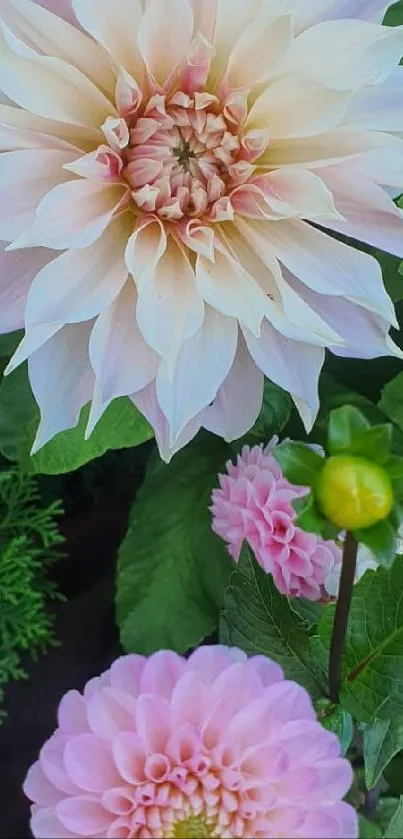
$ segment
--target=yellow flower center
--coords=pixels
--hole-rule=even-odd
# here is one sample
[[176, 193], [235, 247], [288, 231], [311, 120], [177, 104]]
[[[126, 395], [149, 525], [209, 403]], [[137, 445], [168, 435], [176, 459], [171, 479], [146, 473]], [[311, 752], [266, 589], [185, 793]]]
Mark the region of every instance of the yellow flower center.
[[317, 496], [319, 505], [322, 512], [330, 521], [342, 529], [351, 530], [369, 527], [386, 518], [389, 514], [393, 505], [393, 493], [389, 476], [383, 468], [363, 458], [346, 455], [338, 455], [329, 458], [326, 462], [318, 480], [317, 489]]
[[203, 817], [199, 816], [189, 816], [188, 818], [174, 823], [172, 835], [174, 839], [210, 839], [214, 836]]

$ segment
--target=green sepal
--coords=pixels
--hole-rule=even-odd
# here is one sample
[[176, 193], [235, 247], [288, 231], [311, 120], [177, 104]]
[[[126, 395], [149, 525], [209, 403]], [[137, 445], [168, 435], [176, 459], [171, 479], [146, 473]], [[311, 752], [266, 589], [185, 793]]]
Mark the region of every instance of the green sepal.
[[324, 465], [324, 458], [306, 444], [298, 442], [283, 442], [273, 450], [273, 455], [280, 465], [286, 478], [293, 484], [298, 486], [315, 487], [318, 476]]
[[322, 516], [316, 505], [314, 496], [311, 492], [301, 497], [296, 498], [291, 502], [296, 514], [296, 524], [303, 530], [310, 533], [316, 533], [326, 540], [334, 540], [338, 538], [341, 530]]
[[351, 448], [355, 440], [364, 432], [371, 429], [370, 424], [360, 411], [351, 405], [345, 405], [331, 411], [328, 424], [328, 449], [330, 454], [347, 453]]
[[396, 529], [389, 516], [389, 518], [379, 522], [371, 527], [354, 531], [353, 536], [359, 543], [363, 543], [371, 552], [382, 566], [389, 568], [392, 566], [396, 556], [397, 548], [397, 542]]
[[390, 457], [390, 453], [392, 438], [392, 427], [389, 423], [375, 426], [364, 431], [354, 441], [349, 451], [352, 455], [363, 457], [379, 465], [384, 465]]
[[385, 469], [389, 475], [391, 481], [394, 497], [398, 501], [403, 501], [403, 458], [396, 456], [390, 456], [384, 464]]

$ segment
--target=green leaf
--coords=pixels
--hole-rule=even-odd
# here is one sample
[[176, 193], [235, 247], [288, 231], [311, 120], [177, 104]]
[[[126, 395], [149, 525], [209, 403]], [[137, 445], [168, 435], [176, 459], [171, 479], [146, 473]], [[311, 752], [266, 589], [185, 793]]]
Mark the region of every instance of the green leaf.
[[[388, 719], [403, 715], [403, 558], [398, 557], [390, 569], [380, 567], [375, 571], [367, 571], [361, 580], [355, 585], [345, 645], [342, 674], [341, 705], [360, 722], [373, 722], [377, 719]], [[319, 640], [323, 650], [329, 651], [334, 618], [335, 605], [331, 604], [326, 607], [318, 627]]]
[[318, 476], [324, 465], [324, 458], [306, 444], [297, 442], [283, 442], [273, 450], [273, 455], [280, 465], [287, 479], [293, 484], [303, 486], [315, 486]]
[[403, 501], [403, 458], [395, 456], [390, 456], [384, 465], [385, 470], [387, 471], [391, 479], [394, 496], [398, 501]]
[[392, 4], [387, 13], [384, 21], [386, 25], [391, 26], [397, 26], [403, 24], [403, 0], [399, 0], [399, 2]]
[[374, 724], [366, 726], [364, 731], [363, 738], [364, 763], [365, 767], [365, 782], [368, 789], [375, 787], [385, 769], [394, 756], [403, 748], [403, 716], [392, 719], [376, 720]]
[[374, 255], [380, 264], [382, 269], [384, 283], [387, 293], [395, 304], [403, 299], [403, 281], [399, 270], [400, 260], [399, 258], [381, 251], [375, 251]]
[[0, 357], [2, 358], [11, 356], [15, 351], [23, 336], [23, 332], [21, 331], [0, 335]]
[[374, 823], [370, 821], [359, 813], [359, 835], [360, 839], [382, 839], [382, 833], [379, 827]]
[[308, 493], [307, 495], [293, 499], [292, 505], [296, 513], [296, 521], [299, 527], [306, 532], [319, 534], [326, 540], [335, 540], [339, 535], [341, 529], [334, 525], [322, 516], [316, 505], [313, 493]]
[[348, 404], [331, 411], [329, 419], [328, 436], [328, 449], [330, 454], [334, 454], [349, 451], [357, 438], [359, 438], [364, 431], [369, 430], [370, 426], [366, 419], [356, 407]]
[[350, 450], [353, 455], [365, 457], [369, 460], [381, 465], [385, 464], [390, 455], [392, 436], [392, 428], [391, 424], [384, 424], [372, 427], [363, 432], [353, 443]]
[[0, 384], [0, 451], [7, 459], [19, 461], [24, 472], [51, 474], [59, 474], [75, 470], [84, 464], [104, 454], [107, 450], [134, 447], [152, 438], [153, 434], [151, 427], [128, 398], [116, 399], [109, 407], [88, 440], [84, 437], [89, 411], [89, 406], [83, 409], [77, 427], [59, 434], [35, 455], [30, 455], [39, 419], [39, 412], [30, 388], [25, 367], [20, 367]]
[[225, 595], [220, 627], [220, 643], [241, 647], [247, 654], [263, 654], [279, 663], [285, 672], [286, 677], [294, 680], [305, 687], [314, 699], [322, 695], [322, 672], [310, 653], [308, 628], [305, 621], [299, 617], [286, 597], [280, 594], [275, 586], [272, 576], [265, 573], [256, 561], [248, 547], [244, 544], [237, 568], [233, 574]]
[[389, 569], [393, 563], [396, 556], [397, 546], [397, 537], [396, 530], [388, 518], [379, 522], [371, 527], [355, 531], [354, 536], [358, 542], [363, 543], [374, 555], [379, 563]]
[[328, 699], [321, 699], [314, 705], [317, 712], [318, 718], [324, 728], [335, 733], [338, 737], [340, 741], [343, 756], [346, 755], [352, 741], [354, 734], [354, 724], [351, 715], [340, 707], [333, 704]]
[[386, 830], [384, 834], [384, 839], [400, 839], [403, 835], [403, 795], [399, 800], [398, 805]]
[[384, 413], [403, 431], [403, 372], [402, 372], [386, 385], [383, 390], [379, 406]]
[[264, 386], [262, 407], [258, 418], [254, 426], [242, 440], [243, 443], [248, 443], [252, 445], [262, 442], [266, 443], [271, 439], [273, 435], [280, 433], [290, 419], [292, 408], [292, 401], [290, 395], [285, 391], [269, 380], [265, 378]]
[[218, 485], [217, 473], [221, 470], [228, 456], [228, 449], [222, 441], [212, 435], [203, 434], [177, 454], [170, 465], [159, 463], [150, 470], [133, 507], [128, 532], [120, 548], [117, 581], [117, 616], [122, 645], [126, 651], [148, 654], [162, 648], [169, 648], [182, 653], [196, 645], [217, 627], [224, 589], [233, 565], [223, 541], [212, 532], [210, 506], [212, 488]]

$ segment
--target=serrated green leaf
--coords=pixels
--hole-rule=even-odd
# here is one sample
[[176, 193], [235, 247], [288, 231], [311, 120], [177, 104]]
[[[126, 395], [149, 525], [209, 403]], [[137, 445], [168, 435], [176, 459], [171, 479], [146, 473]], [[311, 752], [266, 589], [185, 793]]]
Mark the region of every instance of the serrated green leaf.
[[39, 419], [39, 412], [29, 386], [25, 367], [20, 367], [0, 384], [0, 451], [7, 459], [19, 462], [23, 471], [41, 474], [59, 474], [75, 470], [84, 464], [104, 454], [107, 450], [134, 447], [152, 438], [153, 434], [151, 427], [128, 398], [115, 399], [101, 419], [90, 438], [86, 441], [84, 436], [90, 407], [83, 408], [78, 426], [60, 434], [33, 456], [30, 455]]
[[[391, 569], [379, 568], [375, 571], [367, 571], [363, 578], [355, 585], [345, 645], [342, 674], [341, 705], [359, 721], [371, 723], [378, 719], [387, 719], [403, 715], [403, 558], [397, 557]], [[329, 651], [334, 618], [335, 605], [330, 603], [325, 609], [318, 627], [318, 638], [323, 650]]]
[[336, 454], [342, 452], [350, 451], [356, 439], [360, 437], [364, 431], [368, 431], [370, 427], [369, 423], [357, 408], [351, 405], [345, 405], [330, 412], [328, 431], [328, 450], [330, 454]]
[[273, 435], [279, 434], [288, 422], [291, 415], [292, 407], [291, 395], [269, 380], [265, 378], [264, 385], [262, 406], [260, 414], [254, 426], [243, 439], [243, 443], [255, 444], [263, 442], [267, 443]]
[[400, 839], [403, 835], [403, 795], [399, 800], [398, 805], [384, 834], [384, 839]]
[[363, 738], [364, 763], [365, 767], [365, 782], [368, 789], [375, 787], [385, 769], [394, 756], [403, 748], [403, 715], [392, 719], [376, 720], [374, 724], [366, 726], [364, 731]]
[[396, 530], [389, 519], [386, 519], [377, 523], [371, 527], [355, 531], [353, 535], [358, 542], [364, 544], [376, 558], [378, 562], [386, 568], [390, 568], [394, 561], [397, 549], [397, 537]]
[[225, 593], [223, 609], [220, 626], [220, 642], [239, 647], [249, 654], [263, 654], [279, 663], [284, 670], [286, 677], [294, 680], [305, 687], [315, 699], [323, 694], [322, 685], [322, 672], [310, 653], [308, 629], [305, 622], [297, 615], [287, 598], [280, 594], [274, 584], [272, 577], [264, 572], [256, 561], [248, 547], [244, 545], [237, 568], [231, 577], [230, 584]]
[[283, 442], [273, 450], [273, 455], [280, 465], [287, 479], [293, 484], [306, 487], [315, 486], [317, 478], [324, 465], [324, 458], [306, 444], [297, 442]]
[[169, 648], [182, 653], [196, 645], [217, 627], [223, 592], [233, 566], [223, 541], [212, 532], [210, 508], [212, 488], [218, 484], [217, 475], [228, 457], [228, 449], [222, 441], [212, 435], [203, 434], [177, 454], [170, 465], [159, 463], [147, 475], [132, 511], [128, 532], [120, 547], [117, 580], [117, 616], [123, 648], [128, 652], [138, 652], [146, 655], [162, 648]]

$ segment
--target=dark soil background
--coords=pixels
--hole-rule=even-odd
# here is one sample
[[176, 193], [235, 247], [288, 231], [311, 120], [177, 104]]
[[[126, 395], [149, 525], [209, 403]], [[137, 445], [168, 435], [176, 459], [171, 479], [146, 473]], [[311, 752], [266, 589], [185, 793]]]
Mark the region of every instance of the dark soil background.
[[61, 547], [61, 558], [51, 573], [67, 600], [52, 607], [55, 617], [55, 636], [59, 644], [36, 661], [22, 660], [29, 679], [9, 683], [6, 690], [5, 709], [7, 716], [0, 727], [0, 839], [28, 839], [31, 835], [29, 828], [29, 804], [21, 789], [29, 766], [37, 759], [40, 748], [55, 728], [57, 706], [63, 694], [72, 687], [81, 690], [89, 679], [105, 670], [121, 652], [114, 614], [114, 579], [118, 547], [126, 531], [129, 511], [144, 476], [145, 468], [153, 444], [146, 444], [136, 449], [110, 453], [71, 475], [40, 479], [44, 501], [58, 497], [63, 499], [65, 514], [59, 528], [66, 540]]

